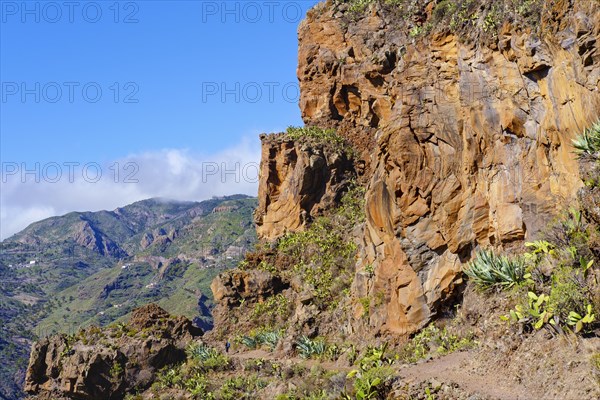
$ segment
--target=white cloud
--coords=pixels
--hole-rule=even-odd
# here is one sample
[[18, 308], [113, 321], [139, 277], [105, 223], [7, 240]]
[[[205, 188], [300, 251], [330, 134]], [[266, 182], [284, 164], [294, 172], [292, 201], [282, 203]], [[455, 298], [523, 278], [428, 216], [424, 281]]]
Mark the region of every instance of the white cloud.
[[[70, 166], [59, 162], [55, 165], [42, 164], [36, 174], [22, 175], [20, 165], [3, 165], [0, 195], [0, 241], [21, 230], [31, 223], [41, 219], [74, 211], [86, 211], [111, 210], [146, 198], [161, 197], [179, 200], [199, 201], [213, 197], [240, 193], [256, 196], [258, 183], [258, 166], [260, 158], [260, 142], [255, 138], [244, 139], [237, 145], [214, 154], [197, 154], [184, 149], [167, 149], [131, 155], [102, 165], [82, 163], [76, 166]], [[96, 177], [99, 169], [102, 174], [101, 178]]]

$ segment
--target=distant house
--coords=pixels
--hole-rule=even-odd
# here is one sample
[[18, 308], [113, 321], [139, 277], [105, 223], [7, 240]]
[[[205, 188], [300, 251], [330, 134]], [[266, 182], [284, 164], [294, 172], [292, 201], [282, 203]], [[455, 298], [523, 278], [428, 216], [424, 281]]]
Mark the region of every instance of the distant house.
[[31, 265], [35, 265], [36, 263], [36, 261], [34, 260], [32, 260], [28, 263]]

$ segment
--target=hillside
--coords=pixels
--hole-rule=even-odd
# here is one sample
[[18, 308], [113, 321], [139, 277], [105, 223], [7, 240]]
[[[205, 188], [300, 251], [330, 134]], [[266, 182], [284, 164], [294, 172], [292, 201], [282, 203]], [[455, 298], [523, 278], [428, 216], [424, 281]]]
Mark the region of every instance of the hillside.
[[[209, 399], [524, 399], [600, 399], [600, 46], [600, 9], [594, 0], [532, 0], [527, 2], [474, 0], [328, 0], [311, 9], [299, 27], [298, 77], [301, 89], [300, 108], [306, 126], [260, 137], [262, 147], [257, 208], [254, 214], [258, 243], [235, 268], [219, 273], [210, 285], [215, 300], [213, 329], [191, 338], [185, 330], [164, 328], [174, 319], [154, 304], [135, 311], [148, 316], [140, 328], [139, 318], [131, 318], [105, 332], [91, 328], [36, 343], [29, 364], [25, 387], [34, 400], [122, 398], [133, 400], [172, 398]], [[177, 357], [166, 358], [133, 350], [144, 340], [151, 349], [173, 339]]]
[[73, 213], [37, 222], [2, 242], [0, 256], [0, 293], [2, 332], [0, 336], [1, 378], [0, 392], [11, 398], [17, 393], [18, 382], [22, 382], [30, 341], [57, 332], [71, 332], [89, 324], [106, 325], [126, 316], [134, 307], [156, 300], [170, 312], [185, 315], [202, 326], [211, 326], [212, 295], [208, 286], [218, 272], [235, 266], [246, 250], [253, 247], [255, 237], [252, 215], [257, 200], [244, 196], [231, 196], [199, 202], [180, 202], [158, 199], [145, 200], [111, 211]]

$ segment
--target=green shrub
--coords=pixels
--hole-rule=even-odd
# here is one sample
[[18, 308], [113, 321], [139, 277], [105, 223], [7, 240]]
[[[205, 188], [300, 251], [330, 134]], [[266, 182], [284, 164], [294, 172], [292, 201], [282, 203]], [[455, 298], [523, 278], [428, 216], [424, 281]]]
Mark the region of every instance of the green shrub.
[[277, 316], [284, 318], [288, 316], [290, 312], [289, 308], [290, 304], [289, 299], [284, 295], [280, 293], [274, 296], [269, 297], [266, 301], [256, 303], [252, 312], [252, 318], [255, 319], [265, 315], [270, 319], [272, 319]]
[[568, 265], [559, 265], [553, 269], [549, 286], [541, 286], [542, 292], [535, 293], [531, 291], [527, 292], [527, 297], [518, 304], [507, 315], [501, 316], [501, 319], [519, 323], [537, 330], [549, 325], [560, 333], [565, 329], [577, 332], [584, 331], [589, 331], [594, 328], [596, 321], [595, 315], [597, 284], [594, 277], [588, 275], [592, 262], [586, 264], [586, 268], [574, 268]]
[[115, 360], [111, 368], [109, 374], [110, 372], [111, 381], [114, 383], [118, 383], [122, 379], [124, 371], [122, 364], [118, 361]]
[[183, 389], [183, 385], [184, 379], [181, 373], [180, 367], [171, 368], [166, 367], [157, 373], [157, 377], [152, 387], [162, 389], [174, 388], [178, 388]]
[[527, 301], [526, 305], [521, 304], [517, 304], [514, 310], [510, 310], [509, 314], [500, 317], [502, 320], [518, 322], [524, 325], [533, 327], [535, 330], [542, 328], [547, 323], [551, 323], [552, 325], [556, 325], [556, 320], [553, 316], [552, 312], [548, 306], [548, 296], [542, 293], [538, 295], [531, 291], [527, 293]]
[[318, 141], [320, 143], [329, 144], [339, 149], [343, 149], [346, 147], [346, 143], [343, 137], [339, 136], [334, 129], [323, 129], [313, 126], [295, 127], [289, 126], [286, 131], [287, 136], [291, 139], [294, 140], [310, 139]]
[[527, 281], [531, 276], [527, 274], [523, 260], [510, 258], [506, 256], [498, 256], [491, 250], [484, 250], [477, 253], [476, 258], [468, 264], [464, 271], [467, 276], [480, 288], [486, 290], [494, 287], [507, 288], [511, 287], [521, 282]]
[[362, 13], [367, 9], [369, 5], [375, 1], [376, 0], [346, 0], [346, 2], [350, 4], [349, 10], [351, 13], [358, 14]]
[[365, 195], [365, 188], [357, 184], [354, 181], [349, 184], [347, 192], [342, 197], [341, 204], [335, 211], [336, 222], [343, 226], [353, 226], [361, 223], [365, 221], [365, 213], [364, 209]]
[[217, 370], [224, 370], [229, 368], [230, 362], [227, 357], [217, 350], [202, 343], [192, 343], [185, 349], [189, 359], [194, 367], [201, 371]]
[[450, 333], [446, 327], [442, 329], [437, 328], [434, 324], [430, 325], [414, 336], [402, 350], [400, 357], [404, 361], [412, 363], [420, 360], [434, 354], [443, 355], [462, 350], [474, 347], [477, 343], [471, 334], [462, 337], [458, 335]]
[[267, 386], [267, 382], [255, 376], [238, 376], [227, 379], [216, 394], [216, 398], [223, 400], [230, 400], [252, 398], [257, 398], [257, 392]]
[[572, 141], [573, 147], [575, 148], [575, 152], [578, 156], [580, 158], [588, 156], [598, 159], [598, 152], [600, 152], [600, 120], [599, 120], [589, 128], [585, 129], [583, 133]]
[[363, 317], [368, 319], [370, 315], [370, 305], [371, 307], [370, 301], [370, 297], [362, 297], [358, 299], [358, 301], [361, 305], [363, 309], [363, 313], [362, 315]]
[[358, 399], [362, 400], [386, 398], [391, 389], [393, 381], [393, 377], [395, 372], [391, 367], [378, 365], [379, 366], [371, 366], [366, 369], [355, 369], [348, 373], [347, 379], [354, 379], [352, 393], [343, 392], [341, 398], [345, 400]]
[[325, 354], [327, 347], [327, 345], [323, 338], [319, 338], [312, 340], [305, 336], [301, 336], [296, 344], [296, 348], [300, 356], [300, 357], [308, 359], [314, 357], [319, 357]]
[[306, 284], [312, 287], [316, 304], [321, 308], [328, 308], [335, 304], [335, 299], [339, 298], [345, 288], [349, 288], [353, 277], [354, 256], [357, 249], [356, 245], [346, 239], [346, 231], [342, 230], [342, 225], [332, 217], [319, 217], [306, 231], [289, 234], [280, 239], [278, 246], [279, 251], [298, 261], [291, 270]]
[[274, 350], [282, 336], [284, 331], [282, 330], [271, 330], [261, 329], [256, 332], [248, 336], [244, 336], [240, 339], [240, 343], [251, 349], [254, 349], [261, 346], [267, 346], [271, 351]]
[[209, 382], [208, 378], [204, 375], [198, 372], [183, 381], [183, 386], [187, 392], [188, 391], [195, 398], [199, 398], [205, 400], [212, 400], [215, 398], [212, 392], [209, 391]]
[[577, 333], [583, 328], [582, 324], [591, 324], [595, 320], [590, 318], [584, 319], [584, 316], [593, 314], [593, 294], [588, 286], [584, 270], [577, 268], [572, 268], [568, 266], [563, 266], [558, 268], [553, 272], [548, 307], [557, 318], [559, 323], [574, 326]]
[[388, 343], [377, 346], [368, 346], [364, 356], [360, 359], [359, 364], [361, 370], [366, 371], [376, 367], [379, 367], [392, 364], [394, 360], [386, 355]]

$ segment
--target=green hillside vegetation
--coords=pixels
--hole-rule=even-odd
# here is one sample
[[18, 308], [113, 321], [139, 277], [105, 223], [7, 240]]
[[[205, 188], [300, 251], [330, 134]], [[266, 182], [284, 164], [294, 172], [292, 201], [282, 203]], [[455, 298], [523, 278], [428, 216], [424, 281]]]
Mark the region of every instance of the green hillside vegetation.
[[35, 223], [0, 244], [0, 394], [14, 398], [20, 394], [19, 386], [28, 357], [30, 343], [38, 338], [58, 332], [69, 333], [91, 324], [103, 326], [125, 318], [133, 308], [149, 302], [156, 302], [171, 313], [184, 315], [203, 326], [211, 326], [212, 293], [209, 286], [216, 274], [237, 264], [247, 249], [253, 248], [256, 238], [252, 217], [257, 199], [239, 195], [198, 202], [175, 202], [158, 199], [149, 199], [112, 211], [73, 213]]

